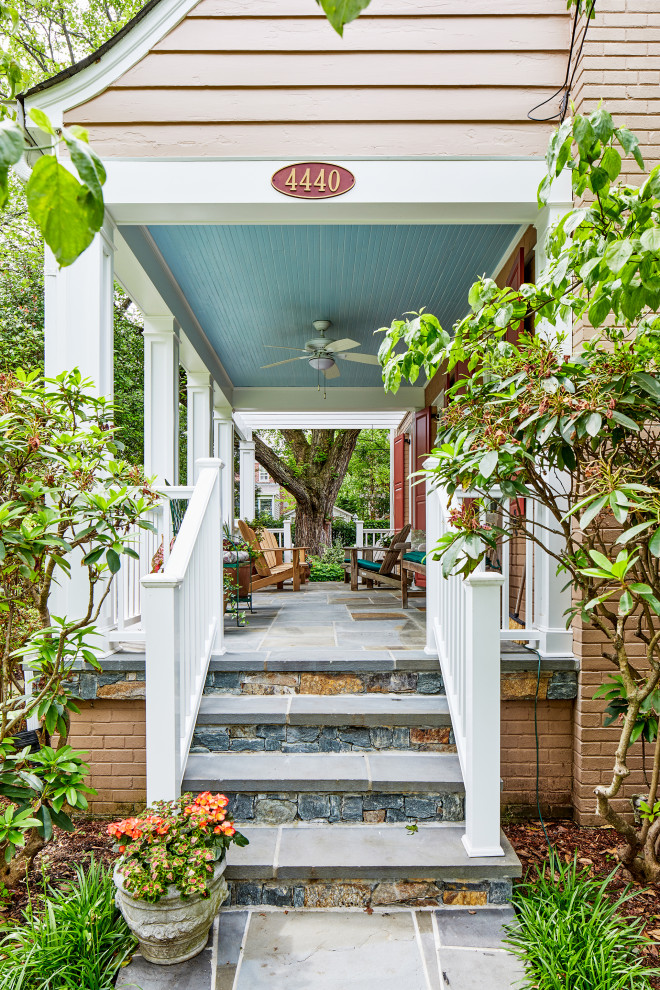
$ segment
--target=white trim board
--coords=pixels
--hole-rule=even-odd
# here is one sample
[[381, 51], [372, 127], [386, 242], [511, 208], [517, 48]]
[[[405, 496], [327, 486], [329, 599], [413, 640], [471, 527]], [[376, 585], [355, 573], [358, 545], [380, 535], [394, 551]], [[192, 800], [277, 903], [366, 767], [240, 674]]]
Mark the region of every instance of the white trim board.
[[[364, 161], [349, 164], [356, 179], [355, 186], [343, 196], [323, 201], [296, 200], [279, 194], [271, 185], [272, 173], [287, 163], [280, 161], [164, 161], [146, 160], [122, 161], [110, 159], [105, 162], [109, 176], [103, 191], [108, 209], [117, 225], [184, 224], [359, 223], [506, 223], [525, 224], [538, 222], [537, 187], [547, 172], [544, 161], [503, 161], [498, 159], [465, 161]], [[566, 172], [552, 185], [550, 208], [572, 204], [570, 178]]]
[[[418, 410], [424, 408], [424, 387], [403, 386], [396, 394], [386, 393], [382, 387], [349, 388], [327, 385], [325, 399], [323, 392], [315, 387], [235, 387], [233, 391], [233, 407], [240, 413], [241, 423], [250, 429], [275, 427], [313, 426], [311, 416], [325, 427], [348, 428], [389, 427], [398, 423], [408, 410]], [[335, 413], [342, 413], [341, 422]]]
[[[310, 397], [306, 396], [302, 401], [308, 404], [306, 409], [296, 411], [291, 400], [289, 410], [243, 410], [235, 413], [235, 417], [240, 419], [240, 423], [252, 430], [271, 428], [284, 429], [311, 429], [315, 428], [324, 429], [394, 429], [406, 413], [404, 409], [360, 411], [355, 410], [356, 398], [354, 394], [351, 398], [351, 406], [344, 411], [335, 408], [344, 396], [334, 396], [334, 392], [339, 390], [333, 388], [333, 409], [327, 409], [327, 400], [316, 398], [316, 408], [309, 407]], [[235, 395], [244, 390], [236, 389]], [[356, 389], [345, 390], [355, 393]], [[423, 389], [422, 395], [415, 400], [423, 399]], [[317, 409], [320, 404], [325, 408]], [[315, 401], [312, 395], [311, 402]]]

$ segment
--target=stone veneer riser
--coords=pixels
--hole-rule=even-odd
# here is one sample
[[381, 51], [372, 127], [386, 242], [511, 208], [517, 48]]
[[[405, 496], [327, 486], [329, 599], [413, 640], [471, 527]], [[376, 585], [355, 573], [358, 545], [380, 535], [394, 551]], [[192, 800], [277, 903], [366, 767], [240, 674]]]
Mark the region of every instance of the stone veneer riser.
[[375, 823], [462, 822], [464, 818], [464, 797], [462, 793], [442, 791], [433, 792], [429, 790], [402, 794], [370, 792], [338, 793], [297, 791], [275, 792], [239, 793], [225, 792], [229, 800], [228, 810], [234, 817], [238, 826], [242, 824], [277, 825], [294, 822], [353, 823]]
[[376, 693], [401, 694], [415, 693], [429, 695], [445, 694], [441, 673], [434, 671], [396, 671], [376, 672], [356, 671], [348, 673], [295, 671], [289, 672], [227, 672], [211, 671], [207, 677], [204, 692], [206, 696], [215, 694], [280, 695], [302, 694], [317, 695]]
[[367, 909], [371, 907], [430, 907], [444, 905], [468, 906], [503, 905], [511, 901], [512, 881], [508, 877], [474, 882], [429, 879], [416, 877], [392, 882], [375, 879], [358, 879], [314, 880], [291, 882], [250, 880], [246, 881], [229, 881], [229, 896], [223, 906], [255, 906], [262, 905], [283, 908], [325, 909], [335, 907], [357, 907]]
[[421, 725], [413, 727], [385, 725], [376, 727], [353, 726], [285, 725], [207, 725], [199, 726], [194, 733], [191, 752], [257, 752], [262, 751], [292, 753], [335, 752], [363, 752], [371, 750], [409, 750], [423, 752], [456, 752], [453, 733], [450, 727], [425, 726]]

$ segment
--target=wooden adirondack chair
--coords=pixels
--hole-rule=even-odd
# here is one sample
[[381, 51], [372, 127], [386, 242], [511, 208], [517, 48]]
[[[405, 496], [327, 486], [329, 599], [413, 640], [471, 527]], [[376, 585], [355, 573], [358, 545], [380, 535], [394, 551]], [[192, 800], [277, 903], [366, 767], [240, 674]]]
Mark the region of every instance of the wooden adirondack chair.
[[410, 531], [410, 524], [406, 524], [399, 532], [395, 534], [385, 552], [382, 562], [372, 560], [374, 547], [350, 547], [350, 575], [351, 591], [357, 590], [360, 576], [368, 587], [373, 587], [374, 582], [401, 589], [401, 574], [393, 574], [395, 566], [399, 563], [402, 551], [406, 548], [405, 541]]
[[[280, 548], [273, 534], [264, 530], [260, 541], [254, 531], [242, 520], [238, 520], [238, 526], [242, 537], [259, 555], [254, 562], [257, 572], [257, 576], [252, 578], [252, 591], [274, 585], [282, 589], [286, 580], [293, 579], [293, 591], [299, 591], [301, 582], [301, 564], [304, 560], [305, 548]], [[292, 562], [286, 564], [283, 560], [283, 553], [284, 549], [292, 551]]]

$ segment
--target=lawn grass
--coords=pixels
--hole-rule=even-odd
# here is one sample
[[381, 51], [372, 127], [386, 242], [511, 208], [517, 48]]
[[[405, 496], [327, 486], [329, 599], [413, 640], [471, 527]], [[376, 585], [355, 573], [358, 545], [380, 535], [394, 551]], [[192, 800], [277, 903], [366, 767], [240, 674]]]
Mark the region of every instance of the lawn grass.
[[650, 944], [643, 934], [645, 919], [625, 917], [620, 913], [623, 905], [637, 895], [626, 888], [616, 899], [608, 896], [607, 889], [614, 872], [604, 879], [593, 879], [587, 870], [578, 869], [576, 858], [566, 864], [552, 850], [548, 862], [524, 883], [517, 886], [514, 896], [517, 921], [507, 932], [507, 944], [526, 966], [527, 978], [522, 987], [537, 990], [652, 990], [651, 977], [659, 974], [660, 970], [648, 969], [642, 950]]
[[115, 905], [111, 871], [92, 859], [86, 867], [76, 866], [74, 879], [56, 888], [47, 888], [41, 896], [34, 897], [34, 889], [21, 923], [4, 925], [0, 931], [0, 990], [111, 990], [117, 971], [134, 950], [136, 943]]

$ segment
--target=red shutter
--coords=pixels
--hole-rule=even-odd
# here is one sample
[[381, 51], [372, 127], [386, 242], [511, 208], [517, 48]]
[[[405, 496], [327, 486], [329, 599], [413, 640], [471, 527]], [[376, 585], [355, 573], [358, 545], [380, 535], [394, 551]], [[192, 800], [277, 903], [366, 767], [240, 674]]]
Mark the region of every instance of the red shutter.
[[[414, 471], [423, 470], [423, 465], [431, 450], [431, 407], [427, 407], [415, 414], [414, 437]], [[412, 528], [426, 530], [426, 499], [425, 484], [416, 477], [413, 481], [413, 499]]]
[[392, 482], [393, 486], [394, 518], [391, 524], [395, 531], [403, 528], [404, 524], [404, 513], [405, 507], [404, 502], [405, 480], [405, 434], [399, 434], [394, 439], [394, 453], [393, 460], [394, 474]]

